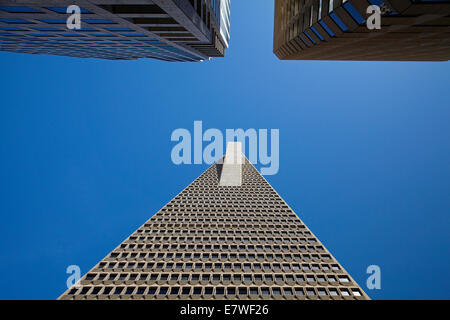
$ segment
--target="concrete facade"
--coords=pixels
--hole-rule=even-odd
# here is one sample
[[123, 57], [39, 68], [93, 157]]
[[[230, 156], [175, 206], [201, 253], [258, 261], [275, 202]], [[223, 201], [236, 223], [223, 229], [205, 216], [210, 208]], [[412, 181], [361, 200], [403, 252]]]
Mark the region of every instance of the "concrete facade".
[[[96, 265], [81, 279], [79, 288], [69, 288], [59, 299], [79, 300], [118, 299], [240, 299], [254, 299], [361, 300], [370, 299], [365, 293], [255, 168], [246, 158], [241, 166], [242, 182], [241, 186], [220, 186], [222, 163], [214, 164]], [[229, 148], [228, 155], [239, 149]]]

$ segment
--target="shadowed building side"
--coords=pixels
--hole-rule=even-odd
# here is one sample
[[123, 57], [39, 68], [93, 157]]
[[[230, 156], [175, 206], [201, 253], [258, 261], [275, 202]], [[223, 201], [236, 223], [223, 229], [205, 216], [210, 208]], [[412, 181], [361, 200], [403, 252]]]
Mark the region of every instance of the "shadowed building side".
[[[274, 37], [274, 53], [282, 60], [367, 60], [394, 61], [446, 61], [450, 59], [450, 1], [392, 0], [275, 0]], [[381, 29], [368, 30], [367, 19], [372, 14], [367, 14], [367, 8], [372, 5], [378, 5], [381, 10]]]

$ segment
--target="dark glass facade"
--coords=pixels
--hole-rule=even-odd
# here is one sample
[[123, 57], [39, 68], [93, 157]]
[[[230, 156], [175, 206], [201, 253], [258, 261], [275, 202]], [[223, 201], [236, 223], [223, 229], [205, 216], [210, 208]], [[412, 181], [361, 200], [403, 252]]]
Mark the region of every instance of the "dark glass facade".
[[[150, 58], [168, 61], [200, 61], [214, 57], [223, 57], [229, 41], [229, 0], [163, 0], [145, 1], [141, 0], [127, 1], [104, 0], [76, 1], [49, 1], [26, 0], [22, 1], [0, 1], [0, 50], [24, 53], [61, 55], [66, 56], [109, 59], [127, 59]], [[67, 13], [67, 8], [71, 5], [78, 5], [81, 10], [81, 29], [68, 29], [67, 20], [73, 12]]]

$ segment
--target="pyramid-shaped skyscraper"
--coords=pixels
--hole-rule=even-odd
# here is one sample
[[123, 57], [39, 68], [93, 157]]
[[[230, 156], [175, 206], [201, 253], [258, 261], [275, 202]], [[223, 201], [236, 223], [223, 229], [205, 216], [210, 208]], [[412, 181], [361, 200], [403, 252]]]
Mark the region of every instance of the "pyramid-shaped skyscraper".
[[[244, 157], [240, 151], [233, 153], [229, 144], [224, 161], [214, 164], [94, 267], [80, 281], [80, 286], [68, 289], [59, 299], [351, 299], [370, 299], [365, 293], [248, 160]], [[226, 161], [230, 154], [242, 156], [242, 164], [231, 164]]]

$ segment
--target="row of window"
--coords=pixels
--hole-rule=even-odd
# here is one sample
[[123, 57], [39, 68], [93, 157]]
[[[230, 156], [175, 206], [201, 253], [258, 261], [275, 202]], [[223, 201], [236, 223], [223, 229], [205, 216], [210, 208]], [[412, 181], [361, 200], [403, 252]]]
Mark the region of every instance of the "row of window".
[[[72, 39], [53, 39], [50, 42], [48, 39], [42, 40], [30, 38], [31, 37], [14, 40], [10, 38], [1, 38], [1, 36], [5, 34], [0, 33], [0, 44], [4, 47], [19, 50], [29, 48], [35, 51], [40, 51], [54, 53], [60, 51], [66, 53], [74, 53], [87, 54], [98, 53], [102, 55], [112, 55], [125, 54], [125, 56], [129, 56], [130, 54], [136, 57], [145, 57], [149, 54], [164, 57], [172, 57], [182, 59], [188, 59], [192, 60], [192, 58], [186, 57], [189, 54], [181, 53], [173, 54], [155, 47], [139, 43], [126, 43], [127, 46], [124, 46], [125, 43], [119, 44], [103, 42], [93, 44], [92, 42], [84, 45], [70, 40]], [[55, 42], [55, 40], [60, 42], [64, 40], [64, 43]], [[39, 37], [43, 35], [35, 35]], [[70, 41], [70, 45], [67, 43]]]
[[146, 223], [143, 227], [148, 228], [157, 228], [161, 229], [166, 228], [186, 228], [184, 227], [203, 229], [201, 230], [216, 229], [220, 229], [220, 230], [233, 228], [238, 230], [261, 229], [271, 229], [282, 230], [289, 233], [289, 230], [304, 229], [306, 228], [298, 218], [288, 220], [288, 222], [292, 222], [295, 221], [295, 223], [284, 223], [281, 224], [277, 222], [277, 224], [268, 223], [261, 223], [258, 221], [250, 220], [246, 220], [246, 223], [242, 223], [238, 224], [233, 221], [229, 222], [216, 222], [212, 223], [200, 222], [197, 223], [195, 219], [193, 219], [187, 223], [177, 223], [161, 221], [155, 221], [158, 219], [156, 217], [152, 217], [150, 221]]
[[[257, 188], [246, 188], [245, 186], [241, 186], [238, 193], [236, 189], [215, 188], [212, 190], [208, 188], [208, 189], [191, 186], [181, 192], [175, 199], [183, 198], [188, 199], [193, 195], [201, 196], [202, 199], [227, 199], [225, 200], [236, 199], [240, 200], [242, 199], [253, 200], [268, 201], [267, 196], [276, 195], [267, 183], [263, 182], [265, 183], [261, 183], [261, 189]], [[284, 203], [282, 199], [278, 198], [269, 199], [275, 203]], [[215, 182], [218, 183], [218, 180]]]
[[218, 187], [218, 178], [214, 182], [211, 183], [212, 190], [209, 188], [204, 188], [204, 186], [199, 185], [199, 180], [195, 180], [189, 187], [189, 188], [184, 190], [180, 195], [192, 194], [207, 195], [205, 196], [212, 195], [212, 191], [214, 191], [214, 195], [219, 197], [223, 196], [232, 195], [241, 196], [245, 195], [250, 197], [250, 198], [254, 197], [272, 195], [276, 195], [276, 192], [272, 189], [270, 185], [265, 182], [258, 183], [256, 188], [252, 186], [247, 186], [244, 178], [242, 186], [230, 189]]
[[147, 223], [143, 226], [146, 228], [151, 228], [153, 227], [161, 229], [162, 228], [186, 228], [186, 227], [204, 230], [211, 229], [235, 229], [239, 230], [258, 229], [270, 230], [271, 229], [283, 230], [285, 232], [289, 232], [289, 230], [296, 230], [306, 228], [299, 219], [297, 224], [296, 222], [295, 224], [291, 223], [276, 224], [268, 223], [270, 224], [254, 222], [242, 224], [224, 223], [214, 223], [198, 222], [194, 220], [187, 223], [180, 223], [180, 224], [168, 222], [162, 222], [156, 221], [152, 218], [151, 223]]
[[293, 297], [294, 295], [303, 297], [306, 296], [311, 297], [315, 296], [348, 297], [352, 296], [357, 297], [362, 297], [361, 291], [357, 288], [315, 288], [309, 287], [305, 288], [299, 287], [234, 287], [147, 287], [105, 287], [83, 287], [79, 289], [71, 289], [68, 295], [154, 295], [165, 296], [167, 295], [176, 296], [180, 295], [185, 296], [219, 295], [236, 296], [263, 296], [261, 297], [278, 296]]
[[[270, 193], [271, 189], [265, 182], [262, 178], [254, 176], [255, 177], [247, 177], [243, 173], [242, 180], [242, 185], [232, 189], [236, 192], [237, 191], [251, 191], [256, 185], [260, 191], [266, 191]], [[224, 188], [217, 185], [218, 180], [218, 176], [213, 176], [209, 175], [207, 176], [203, 176], [193, 182], [191, 186], [194, 188], [200, 188], [206, 186], [212, 186], [215, 190], [220, 191], [224, 193], [233, 193], [228, 188]]]
[[[256, 225], [262, 225], [262, 227], [268, 226], [272, 227], [285, 228], [297, 228], [296, 224], [301, 224], [300, 220], [296, 218], [275, 219], [263, 218], [244, 219], [242, 218], [226, 218], [228, 219], [220, 218], [213, 218], [209, 219], [204, 219], [204, 224], [213, 223], [242, 223], [242, 227], [247, 226], [252, 224]], [[152, 222], [157, 223], [193, 223], [198, 222], [199, 218], [195, 217], [190, 217], [182, 216], [180, 217], [167, 218], [155, 217], [152, 218]], [[274, 222], [280, 224], [279, 226], [273, 226]]]
[[215, 201], [245, 201], [255, 203], [269, 203], [275, 205], [286, 205], [284, 201], [277, 197], [273, 194], [264, 194], [256, 195], [250, 192], [241, 192], [237, 194], [233, 194], [225, 193], [219, 194], [210, 188], [208, 192], [196, 192], [192, 191], [189, 186], [188, 192], [185, 191], [172, 201], [189, 201], [193, 199], [197, 199], [196, 201], [210, 202]]
[[[59, 34], [47, 33], [29, 33], [19, 34], [15, 33], [13, 34], [9, 33], [5, 33], [5, 35], [16, 36], [20, 36], [41, 37], [50, 38], [53, 40], [54, 37], [72, 37], [76, 38], [91, 37], [102, 37], [100, 38], [110, 37], [112, 38], [118, 36], [122, 36], [130, 38], [130, 37], [135, 38], [144, 38], [148, 37], [147, 35], [143, 34], [122, 34], [116, 35], [101, 33], [82, 34], [78, 33], [63, 33]], [[5, 31], [19, 31], [17, 30], [11, 30], [11, 28], [10, 28], [2, 27], [4, 28], [0, 28], [0, 30], [3, 29]], [[40, 28], [43, 29], [45, 28]], [[92, 39], [95, 40], [97, 39]]]
[[[9, 24], [34, 24], [37, 22], [29, 21], [24, 19], [18, 18], [0, 18], [0, 22], [3, 22]], [[82, 22], [85, 22], [89, 24], [117, 24], [117, 23], [111, 20], [101, 19], [81, 19]], [[36, 19], [37, 21], [49, 24], [60, 24], [64, 25], [68, 22], [67, 21], [66, 19]]]
[[158, 242], [172, 242], [176, 243], [191, 242], [199, 242], [203, 243], [214, 242], [224, 242], [247, 243], [251, 242], [256, 243], [299, 243], [303, 244], [310, 243], [317, 243], [317, 239], [310, 239], [293, 237], [287, 238], [274, 238], [260, 237], [256, 238], [236, 237], [198, 237], [170, 236], [132, 236], [128, 239], [131, 241]]
[[170, 236], [163, 236], [167, 233], [163, 233], [157, 236], [153, 236], [153, 233], [137, 233], [133, 236], [130, 237], [130, 240], [141, 240], [145, 239], [152, 240], [159, 242], [173, 241], [182, 242], [224, 242], [228, 241], [244, 243], [253, 242], [276, 243], [288, 243], [315, 244], [319, 242], [314, 238], [309, 238], [294, 236], [288, 238], [286, 237], [268, 237], [264, 236], [252, 237], [243, 237], [238, 235], [222, 236], [203, 236], [203, 234], [200, 230], [198, 233], [194, 232], [190, 232], [191, 236], [184, 236], [180, 235]]
[[[92, 43], [88, 46], [81, 46], [77, 44], [73, 44], [63, 43], [64, 44], [50, 42], [46, 41], [41, 42], [31, 41], [33, 39], [20, 39], [20, 41], [15, 42], [6, 40], [2, 38], [0, 38], [3, 44], [17, 47], [24, 46], [35, 46], [40, 48], [44, 50], [48, 49], [49, 50], [57, 49], [66, 50], [70, 50], [73, 52], [79, 51], [82, 52], [86, 52], [90, 50], [96, 50], [96, 48], [102, 48], [106, 52], [114, 53], [123, 52], [150, 52], [163, 54], [168, 55], [172, 55], [172, 54], [161, 50], [157, 48], [152, 47], [145, 45], [134, 45], [130, 43], [131, 46], [128, 46], [112, 44], [103, 43], [94, 45]], [[2, 36], [1, 32], [0, 36]]]
[[128, 50], [130, 51], [117, 52], [93, 50], [94, 49], [78, 51], [67, 49], [54, 49], [42, 48], [38, 46], [30, 47], [31, 46], [25, 47], [2, 45], [0, 42], [0, 50], [14, 52], [36, 54], [47, 54], [65, 56], [70, 56], [82, 58], [90, 58], [113, 59], [126, 59], [149, 58], [153, 58], [166, 61], [198, 61], [198, 59], [193, 59], [181, 57], [169, 56], [159, 56], [152, 52], [147, 52]]
[[218, 234], [227, 235], [278, 235], [301, 236], [311, 236], [311, 233], [308, 231], [290, 231], [268, 230], [234, 230], [236, 229], [228, 230], [191, 230], [169, 229], [161, 229], [151, 228], [147, 229], [139, 229], [136, 233], [155, 234], [204, 234], [206, 235], [211, 234], [220, 235]]
[[[0, 37], [0, 38], [4, 43], [17, 44], [27, 44], [51, 46], [72, 49], [73, 51], [80, 50], [86, 51], [85, 50], [98, 47], [111, 50], [112, 53], [114, 50], [133, 49], [144, 51], [156, 51], [161, 53], [170, 55], [171, 53], [163, 50], [174, 51], [173, 48], [167, 47], [161, 47], [149, 46], [148, 44], [137, 42], [129, 42], [125, 43], [121, 41], [119, 42], [97, 42], [96, 39], [85, 39], [84, 42], [89, 40], [89, 44], [81, 42], [79, 38], [76, 42], [72, 39], [48, 39], [42, 40], [37, 38], [25, 37], [20, 36], [20, 38], [15, 34], [6, 34], [13, 37], [7, 38]], [[188, 56], [189, 54], [182, 52], [177, 54]], [[36, 37], [41, 38], [46, 35], [36, 35]], [[0, 33], [0, 36], [5, 35], [4, 33]]]
[[[9, 31], [20, 31], [25, 32], [34, 31], [59, 32], [64, 32], [68, 30], [66, 29], [51, 27], [33, 27], [29, 28], [19, 27], [0, 27], [0, 30]], [[126, 28], [120, 27], [122, 28], [100, 28], [96, 29], [92, 28], [83, 28], [75, 30], [72, 31], [77, 32], [96, 32], [106, 30], [106, 31], [121, 32], [132, 32], [136, 31], [130, 28]], [[133, 33], [128, 35], [133, 36]], [[71, 34], [74, 35], [78, 35], [76, 34]], [[91, 35], [91, 33], [88, 34]]]
[[[351, 3], [345, 0], [343, 2], [343, 7], [345, 11], [358, 25], [362, 25], [365, 23], [365, 19]], [[337, 14], [333, 10], [333, 2], [334, 1], [330, 0], [329, 16], [340, 30], [344, 32], [348, 31], [349, 28]], [[319, 13], [318, 15], [319, 23], [324, 30], [330, 37], [336, 36], [329, 26], [322, 20], [321, 10], [322, 6], [322, 1], [320, 1], [319, 6]], [[312, 13], [314, 9], [313, 4], [310, 8], [310, 21], [309, 26], [312, 31], [321, 41], [325, 40], [322, 34], [313, 26]], [[317, 43], [312, 34], [311, 35], [307, 29], [298, 37], [304, 42], [305, 45], [310, 46], [310, 42], [306, 41], [303, 35], [307, 37], [313, 44], [317, 44]], [[370, 0], [371, 4], [380, 5], [380, 1]], [[395, 12], [390, 13], [395, 15]]]
[[91, 281], [129, 281], [152, 282], [207, 282], [216, 283], [221, 282], [226, 283], [230, 282], [239, 283], [244, 282], [259, 283], [263, 282], [267, 283], [271, 283], [275, 282], [280, 283], [302, 283], [307, 282], [312, 284], [317, 283], [321, 284], [328, 283], [335, 286], [337, 282], [346, 285], [351, 285], [349, 277], [345, 275], [330, 275], [322, 274], [318, 275], [310, 274], [149, 274], [143, 273], [139, 274], [127, 273], [113, 273], [109, 274], [103, 273], [88, 273], [82, 281], [86, 282]]
[[336, 264], [331, 265], [325, 264], [306, 264], [270, 263], [218, 263], [184, 263], [180, 262], [176, 263], [172, 262], [109, 262], [103, 261], [98, 264], [98, 269], [122, 269], [157, 270], [165, 270], [169, 271], [174, 270], [205, 270], [207, 273], [209, 270], [222, 271], [235, 271], [260, 272], [263, 270], [266, 272], [276, 272], [281, 271], [288, 272], [292, 271], [299, 272], [302, 270], [304, 272], [335, 272], [340, 270], [340, 267]]
[[212, 217], [222, 215], [223, 217], [242, 218], [248, 217], [257, 219], [260, 218], [267, 218], [271, 217], [274, 219], [282, 217], [284, 220], [295, 217], [292, 211], [287, 209], [273, 208], [263, 206], [250, 203], [240, 204], [229, 202], [229, 203], [209, 205], [186, 205], [168, 206], [162, 209], [161, 214], [156, 217], [189, 217], [189, 214], [196, 216]]
[[139, 250], [144, 249], [155, 250], [153, 249], [161, 250], [165, 251], [170, 248], [172, 250], [202, 250], [227, 251], [231, 250], [234, 251], [259, 251], [278, 252], [282, 250], [285, 251], [304, 252], [308, 250], [312, 251], [316, 250], [320, 252], [325, 250], [322, 246], [307, 246], [285, 245], [280, 246], [278, 245], [243, 245], [245, 244], [238, 245], [234, 245], [220, 244], [222, 245], [200, 244], [196, 245], [190, 244], [161, 244], [155, 243], [151, 244], [127, 243], [122, 243], [120, 246], [121, 249], [135, 249]]
[[319, 260], [329, 260], [332, 258], [328, 255], [314, 254], [274, 254], [270, 253], [266, 254], [260, 253], [257, 254], [253, 253], [202, 253], [180, 252], [175, 253], [171, 252], [162, 252], [158, 253], [152, 252], [149, 253], [145, 252], [112, 252], [107, 259], [125, 260], [129, 259], [136, 260], [156, 259], [165, 260], [201, 260], [223, 260], [224, 262], [236, 260], [249, 261], [253, 261], [257, 259], [263, 261], [270, 261], [275, 260], [284, 261], [297, 260], [306, 262], [312, 260], [318, 261]]
[[[40, 11], [36, 9], [28, 7], [22, 6], [0, 6], [0, 11], [3, 11], [11, 13], [45, 13], [45, 11], [44, 10]], [[67, 7], [42, 7], [42, 9], [46, 9], [50, 11], [55, 13], [66, 14], [67, 10]], [[91, 14], [91, 12], [86, 9], [82, 8], [80, 8], [80, 12], [83, 14]]]
[[287, 205], [282, 203], [278, 204], [274, 204], [273, 201], [268, 200], [254, 201], [247, 199], [221, 199], [207, 200], [204, 198], [198, 198], [198, 200], [174, 200], [167, 204], [165, 208], [190, 207], [206, 207], [210, 206], [214, 208], [215, 207], [220, 207], [224, 205], [231, 205], [248, 207], [251, 204], [258, 208], [276, 209], [279, 210], [284, 209], [288, 209]]

